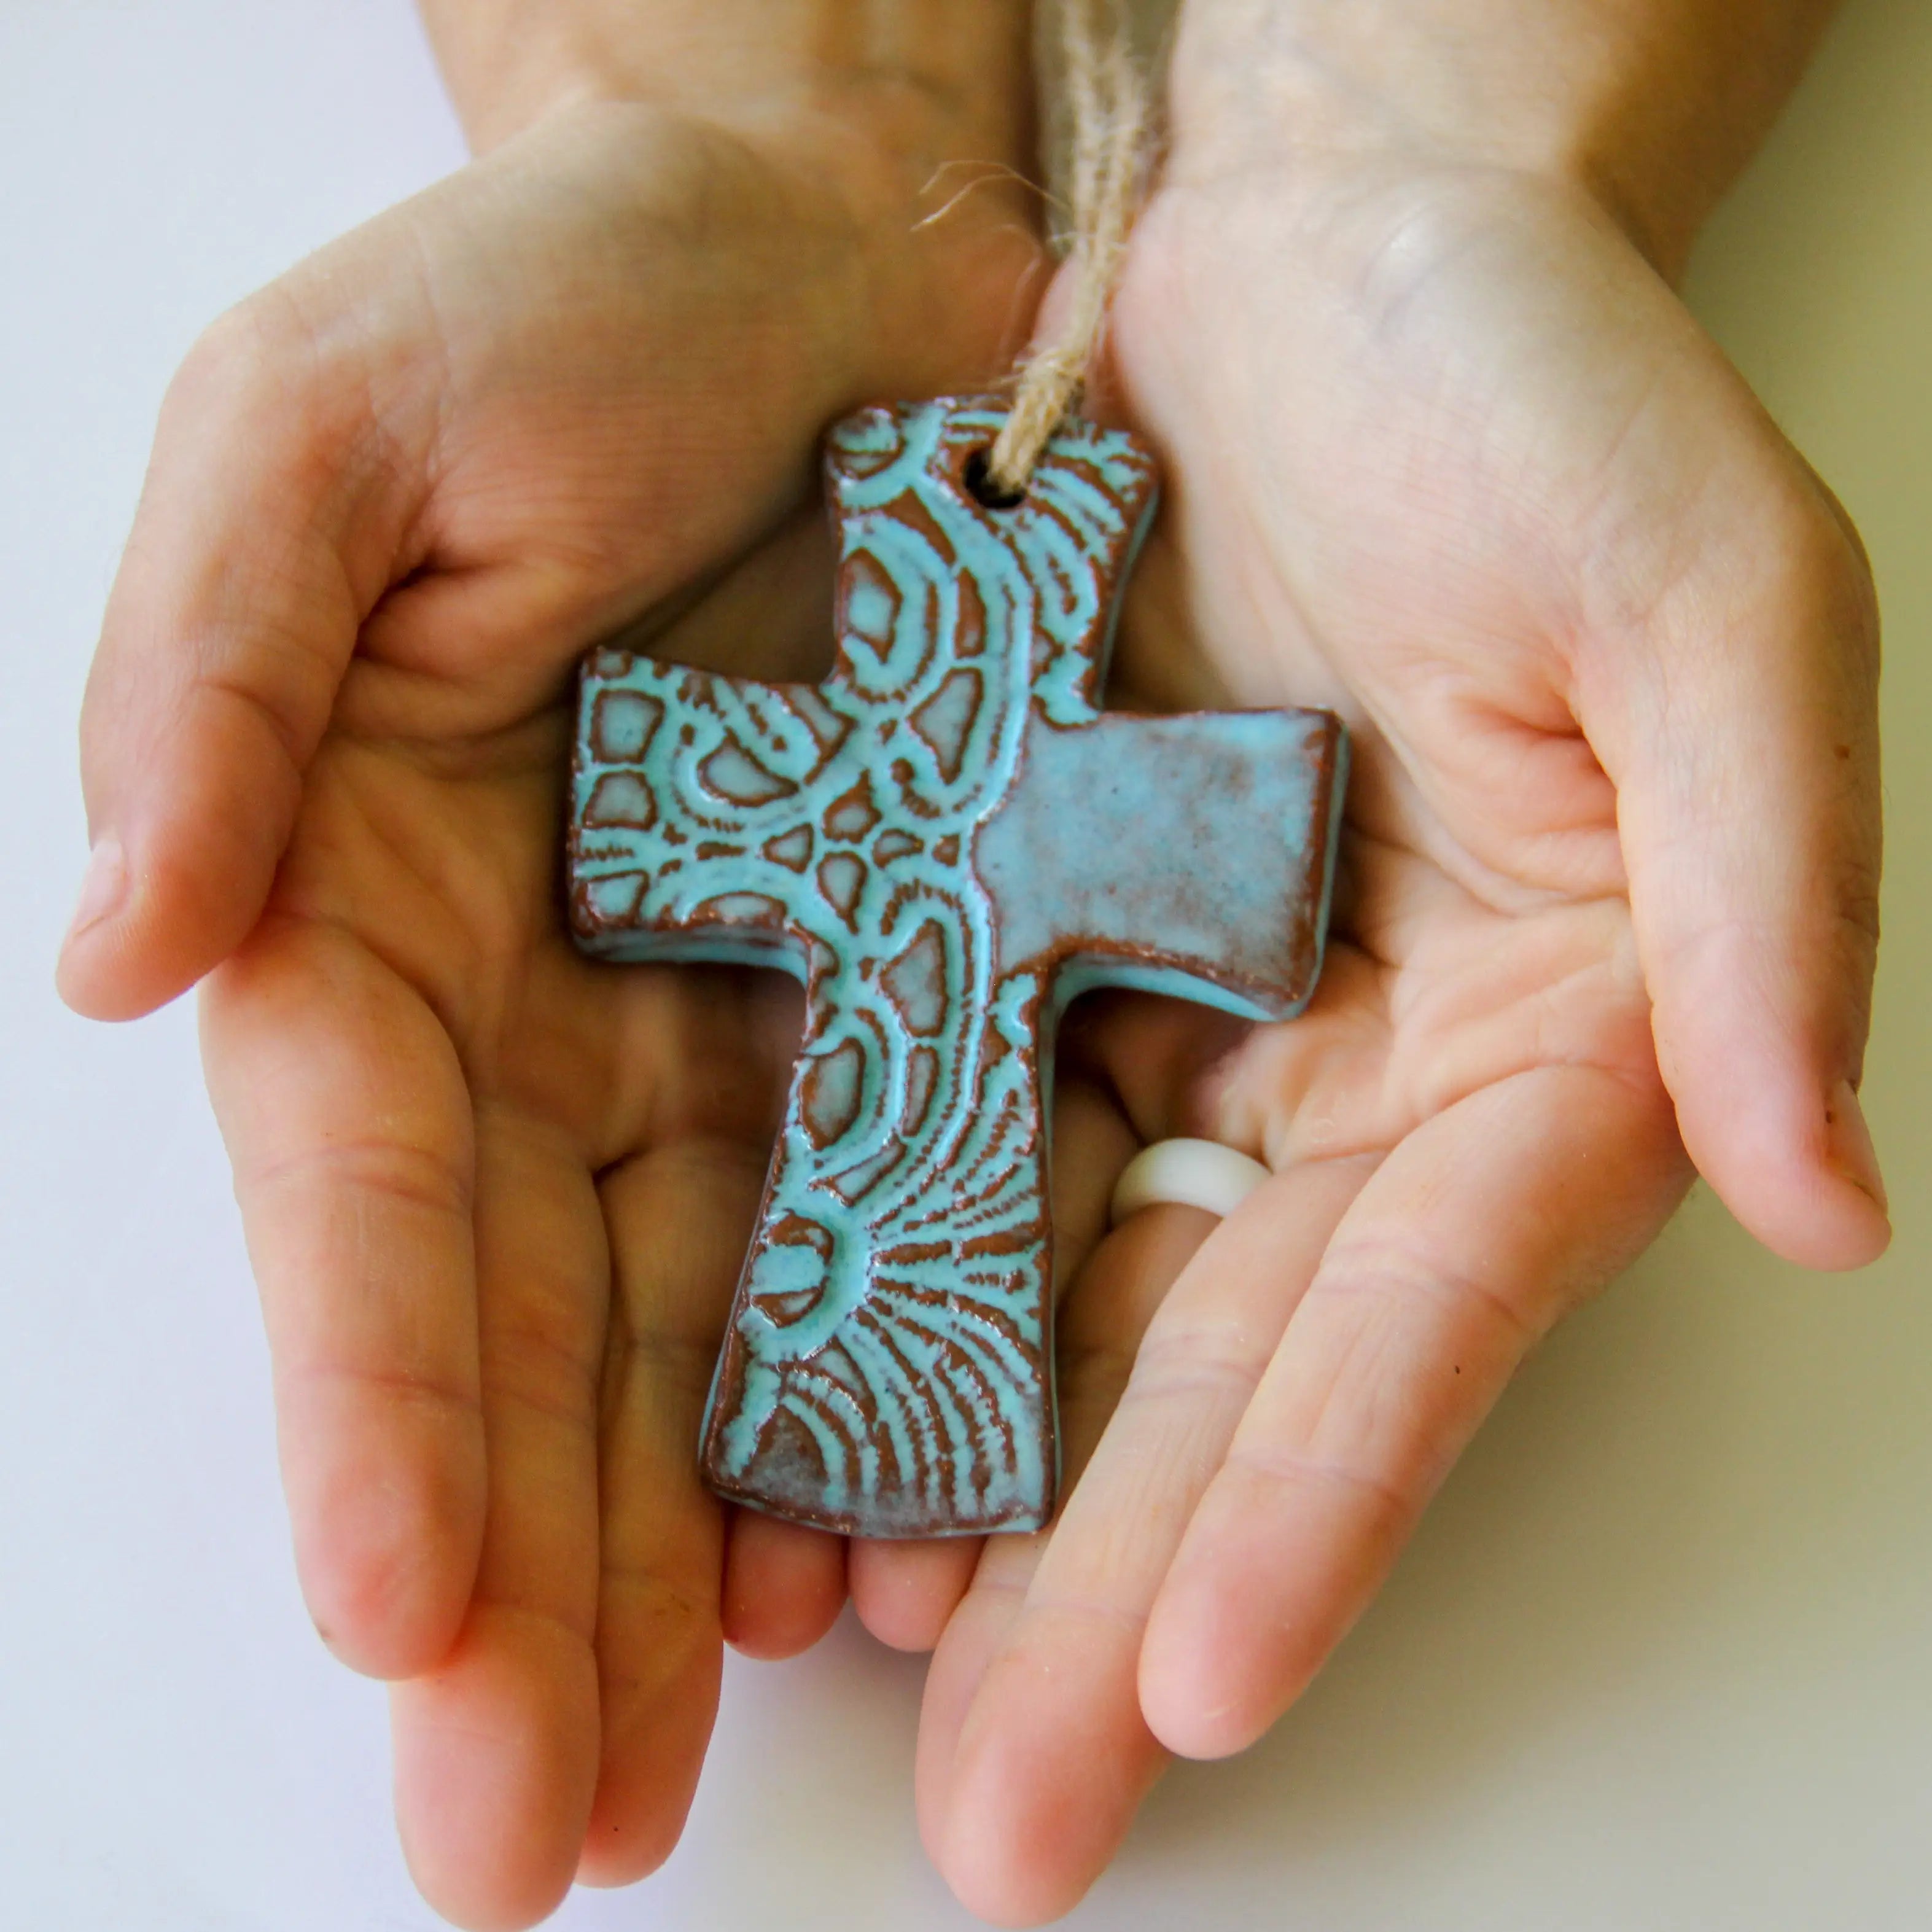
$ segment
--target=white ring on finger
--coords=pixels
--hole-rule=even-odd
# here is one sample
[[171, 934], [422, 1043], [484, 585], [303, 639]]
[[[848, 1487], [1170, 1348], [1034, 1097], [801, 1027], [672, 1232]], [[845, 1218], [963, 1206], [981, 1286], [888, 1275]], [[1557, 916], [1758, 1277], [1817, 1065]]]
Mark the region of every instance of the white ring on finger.
[[1271, 1174], [1261, 1162], [1218, 1143], [1197, 1138], [1175, 1138], [1156, 1142], [1143, 1149], [1123, 1170], [1113, 1190], [1109, 1224], [1116, 1227], [1144, 1207], [1159, 1204], [1186, 1204], [1224, 1218]]

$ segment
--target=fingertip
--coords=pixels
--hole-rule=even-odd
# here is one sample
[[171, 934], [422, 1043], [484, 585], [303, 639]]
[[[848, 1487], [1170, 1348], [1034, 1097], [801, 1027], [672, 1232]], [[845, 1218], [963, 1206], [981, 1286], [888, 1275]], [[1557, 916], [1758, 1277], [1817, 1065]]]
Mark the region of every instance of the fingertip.
[[1005, 1770], [998, 1753], [964, 1751], [955, 1768], [951, 1802], [938, 1832], [928, 1838], [928, 1853], [956, 1899], [975, 1917], [996, 1927], [1020, 1928], [1048, 1924], [1071, 1911], [1091, 1886], [1091, 1876], [1068, 1877], [1058, 1861], [1065, 1855], [1065, 1840], [1048, 1827], [1054, 1841], [1045, 1862], [1034, 1840], [1039, 1820], [1018, 1819], [1001, 1788]]
[[1080, 1902], [1114, 1856], [1166, 1760], [1143, 1721], [1133, 1690], [1139, 1632], [1131, 1620], [1033, 1598], [1019, 1618], [994, 1615], [967, 1634], [964, 1657], [946, 1661], [979, 1666], [975, 1682], [957, 1672], [941, 1694], [958, 1713], [950, 1760], [921, 1796], [934, 1798], [926, 1839], [940, 1870], [963, 1904], [998, 1925], [1033, 1926], [1060, 1917]]
[[414, 1453], [397, 1427], [384, 1442], [380, 1465], [368, 1456], [344, 1456], [306, 1466], [297, 1459], [285, 1470], [301, 1585], [318, 1633], [338, 1660], [364, 1676], [394, 1682], [440, 1666], [458, 1640], [475, 1583], [485, 1510], [479, 1439], [472, 1442], [466, 1418], [419, 1418]]
[[188, 991], [240, 946], [260, 918], [292, 825], [298, 787], [291, 773], [279, 784], [259, 776], [245, 812], [218, 793], [206, 772], [194, 777], [161, 775], [158, 792], [169, 802], [166, 817], [127, 836], [104, 833], [93, 847], [55, 972], [57, 988], [70, 1008], [87, 1018], [119, 1022], [144, 1016]]
[[438, 1666], [446, 1660], [460, 1630], [463, 1608], [446, 1576], [430, 1574], [428, 1564], [388, 1553], [358, 1555], [336, 1564], [320, 1580], [304, 1577], [304, 1593], [316, 1633], [336, 1660], [358, 1674], [383, 1682], [401, 1682]]
[[718, 1702], [722, 1647], [714, 1628], [702, 1657], [688, 1654], [652, 1684], [627, 1684], [628, 1694], [650, 1694], [650, 1709], [625, 1715], [613, 1702], [608, 1659], [603, 1682], [603, 1766], [578, 1852], [577, 1882], [602, 1892], [639, 1883], [662, 1868], [683, 1836]]
[[596, 1784], [598, 1724], [596, 1666], [588, 1642], [548, 1618], [495, 1605], [473, 1614], [456, 1649], [438, 1670], [396, 1686], [392, 1695], [398, 1822], [406, 1859], [416, 1884], [434, 1910], [467, 1932], [519, 1932], [550, 1916], [571, 1888]]
[[1157, 1698], [1150, 1701], [1148, 1724], [1164, 1749], [1178, 1758], [1196, 1762], [1216, 1762], [1240, 1754], [1260, 1740], [1270, 1727], [1266, 1721], [1257, 1722], [1236, 1707], [1216, 1708], [1197, 1703], [1190, 1708], [1171, 1700], [1163, 1710]]
[[1172, 1578], [1158, 1599], [1144, 1639], [1138, 1674], [1138, 1693], [1144, 1720], [1162, 1747], [1178, 1756], [1194, 1761], [1214, 1761], [1238, 1754], [1258, 1741], [1270, 1726], [1271, 1712], [1256, 1707], [1251, 1671], [1228, 1672], [1224, 1659], [1243, 1656], [1232, 1634], [1214, 1631], [1220, 1599], [1213, 1587], [1190, 1576]]
[[1026, 1928], [1049, 1923], [1074, 1910], [1106, 1868], [1165, 1762], [1143, 1730], [1138, 1712], [1082, 1711], [1054, 1694], [1051, 1678], [1024, 1657], [1007, 1657], [994, 1665], [965, 1722], [952, 1767], [945, 1816], [928, 1844], [939, 1869], [961, 1903], [977, 1916], [1000, 1927]]
[[56, 968], [56, 986], [65, 1004], [83, 1018], [111, 1022], [138, 1017], [159, 1002], [144, 998], [145, 989], [130, 983], [125, 915], [131, 894], [131, 872], [121, 840], [110, 833], [97, 838], [90, 852]]
[[1822, 1273], [1850, 1273], [1870, 1265], [1886, 1254], [1893, 1234], [1888, 1214], [1878, 1202], [1851, 1178], [1828, 1167], [1821, 1167], [1776, 1194], [1756, 1189], [1747, 1198], [1725, 1197], [1746, 1230], [1780, 1258], [1801, 1268]]
[[1414, 1510], [1378, 1487], [1316, 1468], [1286, 1463], [1278, 1471], [1232, 1462], [1224, 1466], [1200, 1504], [1150, 1614], [1139, 1658], [1136, 1689], [1143, 1720], [1164, 1748], [1190, 1760], [1216, 1760], [1239, 1753], [1256, 1742], [1304, 1694], [1384, 1580], [1414, 1520]]
[[602, 1760], [598, 1784], [578, 1852], [575, 1882], [592, 1889], [614, 1889], [640, 1883], [662, 1868], [680, 1841], [692, 1804], [718, 1699], [722, 1648], [714, 1625], [706, 1639], [673, 1644], [673, 1661], [655, 1682], [629, 1678], [625, 1693], [646, 1703], [626, 1713], [614, 1698], [609, 1660], [604, 1661]]
[[846, 1546], [844, 1538], [740, 1509], [733, 1516], [728, 1544], [720, 1611], [724, 1639], [742, 1654], [759, 1660], [781, 1660], [800, 1654], [820, 1642], [836, 1620], [846, 1598]]
[[115, 933], [97, 928], [86, 934], [70, 934], [64, 942], [55, 968], [55, 988], [63, 1004], [80, 1018], [117, 1024], [142, 1018], [166, 1004], [174, 994], [167, 992], [151, 992], [127, 964], [126, 948], [116, 945]]
[[1828, 1097], [1825, 1106], [1823, 1140], [1826, 1159], [1837, 1178], [1850, 1184], [1876, 1210], [1886, 1225], [1886, 1238], [1889, 1238], [1889, 1204], [1878, 1154], [1858, 1091], [1849, 1079], [1840, 1079]]
[[1821, 1100], [1804, 1098], [1810, 1081], [1803, 1076], [1750, 1078], [1735, 1069], [1730, 1080], [1705, 1082], [1703, 1090], [1687, 1091], [1678, 1107], [1684, 1142], [1697, 1166], [1747, 1232], [1782, 1258], [1805, 1268], [1835, 1273], [1862, 1268], [1882, 1257], [1892, 1240], [1888, 1202], [1876, 1153], [1858, 1096], [1849, 1080], [1840, 1079]]
[[607, 1571], [598, 1614], [600, 1757], [597, 1786], [578, 1850], [577, 1882], [599, 1889], [634, 1884], [658, 1870], [675, 1850], [688, 1816], [719, 1702], [723, 1658], [716, 1588], [699, 1589], [694, 1574], [681, 1587], [662, 1573], [622, 1567]]
[[1066, 1916], [1079, 1903], [1088, 1887], [1084, 1886], [1065, 1894], [1023, 1885], [1016, 1887], [1005, 1874], [988, 1875], [964, 1862], [955, 1862], [959, 1868], [943, 1862], [940, 1867], [956, 1899], [976, 1918], [994, 1927], [1014, 1929], [1014, 1932], [1051, 1923]]
[[852, 1604], [862, 1624], [875, 1640], [894, 1649], [917, 1654], [933, 1651], [971, 1582], [982, 1543], [980, 1538], [943, 1538], [908, 1543], [854, 1541], [848, 1556], [848, 1581]]
[[573, 1882], [591, 1890], [619, 1890], [637, 1885], [655, 1875], [668, 1860], [682, 1837], [685, 1814], [657, 1814], [640, 1826], [634, 1819], [610, 1815], [601, 1798], [594, 1803], [591, 1818], [579, 1852]]
[[1853, 1081], [1844, 1072], [1865, 1040], [1866, 967], [1832, 975], [1825, 986], [1810, 984], [1803, 951], [1782, 952], [1768, 943], [1754, 950], [1738, 932], [1726, 927], [1670, 957], [1656, 980], [1652, 1024], [1658, 1066], [1669, 1090], [1682, 1144], [1694, 1165], [1747, 1231], [1776, 1255], [1799, 1266], [1832, 1272], [1864, 1266], [1883, 1253], [1891, 1237], [1880, 1167]]
[[130, 874], [124, 847], [118, 837], [106, 833], [94, 839], [83, 872], [62, 950], [63, 960], [97, 932], [110, 934], [128, 895]]
[[920, 1715], [914, 1768], [914, 1805], [922, 1842], [937, 1869], [947, 1871], [946, 1849], [952, 1826], [954, 1783], [964, 1729], [986, 1676], [1024, 1605], [1024, 1582], [1037, 1553], [996, 1540], [983, 1556], [980, 1576], [947, 1623], [927, 1671]]

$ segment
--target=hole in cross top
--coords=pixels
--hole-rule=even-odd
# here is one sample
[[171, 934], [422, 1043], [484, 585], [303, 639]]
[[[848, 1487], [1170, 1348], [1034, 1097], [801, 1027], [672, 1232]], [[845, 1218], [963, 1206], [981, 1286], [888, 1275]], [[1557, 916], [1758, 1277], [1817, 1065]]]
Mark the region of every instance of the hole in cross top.
[[995, 484], [990, 471], [991, 449], [983, 447], [970, 453], [963, 470], [964, 485], [970, 494], [983, 506], [997, 512], [1014, 508], [1025, 500], [1025, 489], [1012, 490]]

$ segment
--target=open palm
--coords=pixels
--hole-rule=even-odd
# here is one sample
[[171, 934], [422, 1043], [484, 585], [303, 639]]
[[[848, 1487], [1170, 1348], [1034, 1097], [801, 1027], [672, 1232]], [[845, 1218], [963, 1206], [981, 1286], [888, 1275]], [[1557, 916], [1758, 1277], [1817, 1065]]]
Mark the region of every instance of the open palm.
[[1003, 1923], [1033, 1922], [1066, 1909], [1105, 1864], [1168, 1750], [1216, 1756], [1251, 1743], [1296, 1696], [1376, 1590], [1424, 1506], [1528, 1348], [1658, 1231], [1697, 1165], [1761, 1238], [1814, 1266], [1868, 1261], [1887, 1238], [1876, 1171], [1853, 1100], [1871, 972], [1877, 859], [1875, 616], [1862, 554], [1835, 506], [1639, 253], [1581, 194], [1499, 171], [1304, 155], [1232, 162], [1191, 119], [1184, 74], [1171, 166], [1134, 238], [1112, 335], [1118, 398], [1163, 457], [1168, 503], [1130, 604], [1119, 686], [1150, 705], [1323, 704], [1346, 716], [1356, 751], [1335, 935], [1321, 992], [1301, 1021], [1250, 1031], [1148, 1002], [1094, 1015], [1082, 1038], [1135, 1138], [1204, 1134], [1265, 1159], [1276, 1176], [1218, 1228], [1191, 1209], [1145, 1210], [1103, 1242], [1068, 1294], [1061, 1368], [1082, 1475], [1051, 1532], [987, 1548], [934, 1659], [921, 1740], [920, 1808], [928, 1844], [967, 1902]]

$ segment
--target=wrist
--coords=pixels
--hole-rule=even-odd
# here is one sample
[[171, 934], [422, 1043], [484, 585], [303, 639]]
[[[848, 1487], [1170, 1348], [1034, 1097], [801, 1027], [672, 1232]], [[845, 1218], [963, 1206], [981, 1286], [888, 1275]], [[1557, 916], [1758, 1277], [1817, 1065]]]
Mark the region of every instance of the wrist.
[[1028, 0], [977, 0], [963, 9], [949, 0], [897, 0], [857, 9], [848, 0], [420, 0], [421, 10], [459, 117], [478, 152], [495, 146], [565, 104], [597, 101], [648, 105], [704, 118], [770, 123], [787, 116], [836, 119], [902, 150], [910, 166], [969, 157], [1026, 166], [1032, 140]]
[[1022, 183], [1034, 165], [1029, 0], [894, 0], [856, 8], [848, 0], [420, 0], [446, 80], [473, 146], [481, 152], [561, 116], [635, 128], [652, 150], [667, 124], [706, 130], [697, 148], [752, 158], [795, 206], [801, 225], [834, 224], [852, 344], [891, 343], [890, 365], [908, 394], [980, 383], [1003, 371], [1026, 319], [1021, 295], [1040, 266], [1037, 204]]
[[1262, 157], [1323, 169], [1356, 164], [1510, 170], [1588, 195], [1668, 274], [1678, 272], [1703, 221], [1769, 126], [1833, 9], [1832, 0], [1408, 0], [1396, 8], [1350, 0], [1187, 0], [1174, 53], [1176, 146], [1210, 171], [1253, 165]]

